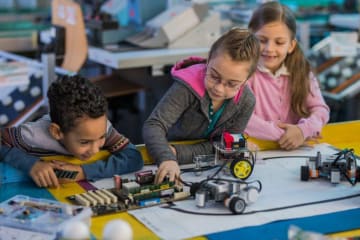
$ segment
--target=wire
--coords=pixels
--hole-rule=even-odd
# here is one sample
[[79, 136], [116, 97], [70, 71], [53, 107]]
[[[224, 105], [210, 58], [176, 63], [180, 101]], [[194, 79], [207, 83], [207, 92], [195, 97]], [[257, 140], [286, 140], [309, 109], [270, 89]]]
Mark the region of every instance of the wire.
[[[184, 173], [193, 172], [195, 173], [198, 172], [206, 171], [220, 167], [222, 166], [218, 165], [215, 165], [213, 166], [209, 166], [198, 168], [193, 168], [181, 169], [181, 171], [180, 175]], [[188, 182], [183, 180], [180, 178], [179, 177], [179, 181], [186, 186], [187, 186], [191, 187], [194, 182], [192, 182], [188, 181]]]
[[174, 204], [166, 206], [162, 206], [162, 208], [176, 211], [188, 214], [200, 215], [213, 216], [221, 216], [242, 215], [249, 215], [264, 212], [269, 212], [282, 210], [292, 208], [302, 207], [304, 206], [320, 204], [330, 202], [340, 201], [342, 200], [349, 199], [357, 197], [360, 197], [360, 194], [352, 194], [354, 195], [349, 195], [347, 196], [329, 199], [322, 200], [318, 201], [304, 203], [285, 206], [266, 209], [260, 210], [255, 210], [239, 214], [229, 213], [220, 213], [200, 212], [190, 211], [188, 210], [175, 207], [174, 206], [173, 208]]
[[197, 168], [191, 168], [181, 169], [181, 175], [182, 173], [195, 172], [193, 173], [198, 172], [206, 171], [219, 167], [219, 165], [215, 165], [213, 166], [209, 166]]
[[275, 159], [282, 158], [309, 158], [312, 156], [276, 156], [272, 157], [267, 157], [261, 159], [263, 160]]

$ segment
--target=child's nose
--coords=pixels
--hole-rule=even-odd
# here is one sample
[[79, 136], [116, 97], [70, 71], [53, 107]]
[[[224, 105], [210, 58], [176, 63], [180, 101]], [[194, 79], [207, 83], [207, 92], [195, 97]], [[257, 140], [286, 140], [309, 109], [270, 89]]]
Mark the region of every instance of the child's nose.
[[268, 41], [265, 45], [265, 49], [269, 51], [273, 49], [274, 45], [273, 43], [269, 41], [269, 43]]
[[215, 89], [220, 92], [224, 91], [225, 87], [223, 82], [219, 82], [219, 83], [215, 85]]
[[92, 154], [94, 154], [98, 153], [100, 149], [100, 145], [96, 143], [95, 143], [93, 144], [92, 145], [91, 150]]

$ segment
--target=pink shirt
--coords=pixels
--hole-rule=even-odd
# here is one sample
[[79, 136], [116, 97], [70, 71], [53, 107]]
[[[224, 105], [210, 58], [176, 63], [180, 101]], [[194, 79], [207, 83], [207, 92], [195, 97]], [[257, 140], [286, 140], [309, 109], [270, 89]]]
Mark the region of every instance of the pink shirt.
[[285, 131], [277, 126], [278, 122], [297, 124], [302, 131], [305, 139], [309, 137], [317, 136], [321, 131], [322, 127], [329, 121], [329, 108], [326, 104], [323, 98], [317, 81], [313, 74], [310, 75], [311, 87], [311, 92], [306, 100], [306, 104], [311, 113], [311, 115], [307, 118], [301, 118], [291, 111], [290, 102], [288, 74], [285, 66], [283, 66], [273, 75], [270, 71], [259, 66], [254, 75], [248, 80], [248, 84], [252, 90], [256, 98], [256, 103], [254, 111], [245, 130], [245, 133], [252, 137], [265, 140], [278, 141]]

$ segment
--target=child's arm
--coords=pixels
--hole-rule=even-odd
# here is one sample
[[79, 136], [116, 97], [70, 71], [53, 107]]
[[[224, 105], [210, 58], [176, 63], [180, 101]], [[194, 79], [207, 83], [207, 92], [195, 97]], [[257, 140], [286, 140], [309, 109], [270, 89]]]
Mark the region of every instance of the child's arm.
[[140, 153], [132, 143], [128, 143], [125, 147], [118, 151], [114, 152], [105, 160], [99, 160], [95, 162], [90, 164], [86, 164], [81, 166], [84, 173], [85, 178], [89, 180], [96, 180], [102, 178], [107, 178], [111, 177], [115, 174], [123, 174], [140, 170], [143, 166], [143, 161]]
[[53, 170], [51, 163], [46, 163], [40, 160], [38, 157], [32, 156], [14, 147], [1, 146], [1, 159], [6, 163], [13, 167], [30, 175], [30, 176], [39, 187], [58, 187], [59, 184], [56, 176]]
[[169, 143], [167, 137], [169, 129], [180, 119], [182, 114], [191, 106], [192, 102], [188, 93], [189, 90], [184, 86], [176, 82], [174, 83], [165, 94], [155, 108], [149, 117], [144, 123], [143, 128], [143, 140], [150, 155], [156, 162], [159, 166], [164, 161], [177, 161], [177, 158], [169, 147]]
[[[175, 149], [170, 146], [167, 138], [169, 129], [180, 119], [182, 114], [193, 104], [193, 98], [186, 87], [180, 84], [175, 81], [174, 83], [166, 93], [145, 122], [143, 128], [143, 139], [150, 156], [154, 159], [159, 166], [156, 178], [156, 182], [161, 182], [165, 176], [169, 176], [170, 180], [175, 180], [176, 176], [178, 176], [180, 171], [179, 163], [183, 163], [175, 154]], [[186, 154], [179, 149], [178, 154]], [[190, 154], [186, 157], [191, 158], [192, 154]], [[185, 132], [183, 136], [187, 136]]]
[[302, 118], [298, 121], [297, 126], [301, 129], [304, 136], [304, 139], [315, 138], [320, 134], [323, 127], [329, 120], [329, 113], [330, 111], [323, 98], [318, 82], [312, 73], [310, 76], [311, 92], [307, 98], [306, 103], [308, 109], [310, 113], [310, 116], [306, 118]]
[[39, 158], [28, 154], [14, 147], [10, 147], [3, 145], [0, 147], [1, 151], [1, 157], [2, 161], [10, 165], [15, 168], [16, 168], [24, 172], [29, 173], [32, 166], [38, 161], [39, 161]]
[[260, 139], [274, 141], [278, 141], [285, 132], [284, 130], [280, 128], [276, 122], [272, 121], [267, 121], [258, 116], [255, 112], [254, 112], [250, 119], [245, 131], [246, 134], [252, 137]]
[[320, 90], [319, 85], [315, 77], [311, 73], [310, 77], [311, 85], [311, 92], [307, 98], [306, 103], [308, 109], [310, 113], [310, 116], [306, 118], [301, 118], [296, 125], [290, 124], [280, 123], [277, 125], [286, 131], [281, 137], [278, 142], [281, 148], [288, 150], [294, 149], [304, 144], [306, 140], [313, 139], [319, 139], [322, 128], [329, 120], [329, 108], [326, 104], [323, 98]]
[[89, 164], [77, 165], [56, 161], [52, 163], [56, 164], [53, 167], [62, 170], [79, 172], [74, 179], [60, 178], [59, 181], [61, 183], [84, 180], [84, 179], [91, 180], [97, 180], [103, 178], [107, 178], [111, 177], [116, 174], [123, 174], [140, 170], [143, 166], [143, 161], [140, 153], [132, 143], [127, 143], [125, 147], [118, 151], [114, 152], [106, 159], [101, 159]]

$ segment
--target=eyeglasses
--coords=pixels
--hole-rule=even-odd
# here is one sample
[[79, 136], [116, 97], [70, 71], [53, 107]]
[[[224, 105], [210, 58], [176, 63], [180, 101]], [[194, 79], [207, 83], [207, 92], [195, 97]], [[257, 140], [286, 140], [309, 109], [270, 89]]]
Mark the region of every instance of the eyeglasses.
[[217, 74], [211, 73], [206, 73], [206, 79], [210, 82], [215, 85], [221, 84], [225, 87], [224, 88], [231, 90], [238, 90], [245, 82], [244, 80], [243, 82], [237, 81], [225, 81], [225, 82], [220, 78], [222, 77], [215, 75]]

